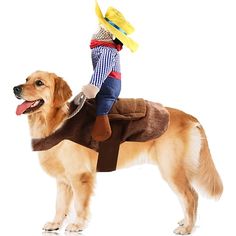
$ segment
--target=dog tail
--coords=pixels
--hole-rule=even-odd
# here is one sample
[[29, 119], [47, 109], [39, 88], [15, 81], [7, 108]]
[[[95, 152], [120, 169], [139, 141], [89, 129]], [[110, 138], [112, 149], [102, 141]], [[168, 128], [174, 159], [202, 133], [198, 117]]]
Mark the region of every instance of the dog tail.
[[200, 155], [198, 173], [197, 182], [200, 187], [211, 197], [218, 199], [222, 195], [223, 189], [223, 185], [220, 177], [213, 162], [209, 148], [207, 139], [203, 128], [199, 126], [201, 137], [201, 144]]

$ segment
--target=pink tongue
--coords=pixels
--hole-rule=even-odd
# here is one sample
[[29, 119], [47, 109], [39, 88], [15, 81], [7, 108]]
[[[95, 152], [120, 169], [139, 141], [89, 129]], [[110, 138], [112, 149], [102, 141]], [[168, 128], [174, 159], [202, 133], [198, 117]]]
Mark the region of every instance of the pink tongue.
[[19, 115], [20, 115], [34, 103], [34, 101], [27, 101], [23, 102], [20, 106], [19, 104], [16, 110], [16, 114]]

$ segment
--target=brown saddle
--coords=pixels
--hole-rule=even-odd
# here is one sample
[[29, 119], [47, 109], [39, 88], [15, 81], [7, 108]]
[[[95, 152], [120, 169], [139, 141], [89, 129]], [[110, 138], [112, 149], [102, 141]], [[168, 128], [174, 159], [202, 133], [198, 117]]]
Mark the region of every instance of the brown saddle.
[[[96, 105], [94, 99], [90, 99], [85, 102], [83, 107], [77, 115], [65, 121], [62, 127], [46, 138], [32, 140], [32, 147], [34, 151], [39, 151], [48, 150], [62, 141], [62, 140], [67, 139], [94, 150], [99, 153], [97, 167], [97, 171], [101, 172], [108, 171], [112, 171], [116, 169], [116, 167], [120, 144], [127, 141], [143, 142], [157, 138], [163, 134], [167, 130], [169, 122], [169, 113], [161, 104], [148, 101], [141, 99], [118, 99], [113, 106], [109, 114], [109, 116], [112, 132], [111, 138], [101, 143], [92, 140], [91, 135], [91, 130], [95, 121], [96, 115]], [[76, 109], [76, 105], [71, 101], [70, 106], [71, 113]]]

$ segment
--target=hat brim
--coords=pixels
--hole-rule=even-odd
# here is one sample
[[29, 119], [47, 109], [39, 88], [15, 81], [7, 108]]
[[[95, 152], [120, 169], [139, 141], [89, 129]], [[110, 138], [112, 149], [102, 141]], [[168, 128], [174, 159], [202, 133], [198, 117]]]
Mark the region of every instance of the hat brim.
[[133, 52], [135, 52], [138, 48], [138, 43], [137, 43], [133, 40], [114, 27], [108, 22], [105, 20], [100, 8], [96, 0], [96, 4], [95, 11], [97, 16], [100, 24], [101, 24], [111, 33], [116, 37], [128, 48]]

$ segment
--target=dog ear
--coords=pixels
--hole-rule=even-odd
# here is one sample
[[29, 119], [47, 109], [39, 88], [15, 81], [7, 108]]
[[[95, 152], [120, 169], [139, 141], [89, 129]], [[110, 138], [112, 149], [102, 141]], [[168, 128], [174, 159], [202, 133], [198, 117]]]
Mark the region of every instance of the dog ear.
[[62, 105], [72, 96], [72, 92], [69, 86], [68, 85], [61, 77], [55, 76], [54, 79], [54, 85], [55, 83], [53, 98], [54, 98], [53, 100], [54, 106], [58, 107]]

